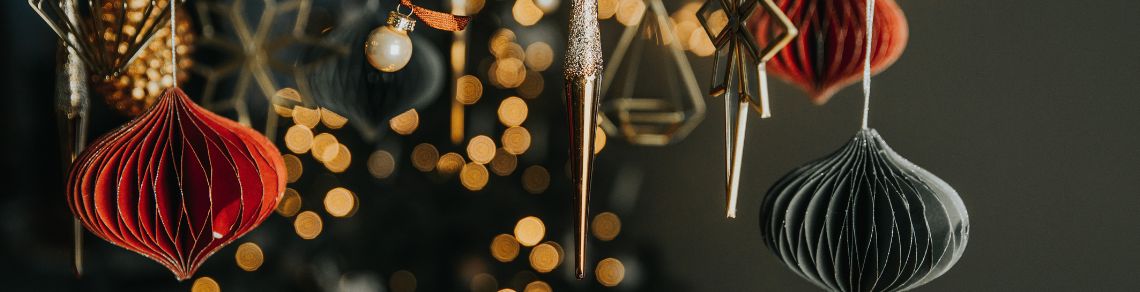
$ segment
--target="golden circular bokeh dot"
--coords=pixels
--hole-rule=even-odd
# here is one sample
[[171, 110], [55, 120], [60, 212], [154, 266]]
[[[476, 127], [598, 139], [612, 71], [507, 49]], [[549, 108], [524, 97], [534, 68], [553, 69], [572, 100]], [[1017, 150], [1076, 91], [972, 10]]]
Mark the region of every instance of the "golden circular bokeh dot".
[[512, 14], [514, 19], [523, 26], [531, 26], [537, 23], [544, 15], [543, 11], [531, 0], [516, 0], [514, 5], [512, 7]]
[[713, 36], [717, 35], [727, 26], [728, 22], [728, 17], [726, 12], [721, 9], [713, 12], [708, 16], [707, 21], [710, 31]]
[[321, 232], [323, 228], [323, 222], [319, 215], [312, 211], [304, 211], [297, 215], [294, 222], [295, 233], [302, 238], [307, 240], [316, 238]]
[[460, 103], [468, 105], [476, 103], [481, 97], [483, 93], [483, 87], [479, 78], [473, 75], [466, 75], [456, 79], [456, 92], [455, 99]]
[[513, 58], [521, 60], [526, 58], [525, 49], [520, 44], [513, 42], [511, 42], [504, 45], [497, 53], [495, 57], [499, 59]]
[[550, 180], [549, 172], [542, 166], [534, 165], [536, 166], [531, 166], [524, 170], [522, 178], [524, 188], [528, 193], [535, 194], [539, 194], [544, 192], [548, 188]]
[[276, 211], [279, 215], [286, 217], [292, 217], [298, 213], [302, 205], [302, 201], [300, 195], [295, 189], [287, 188], [284, 192], [280, 201], [277, 206]]
[[518, 255], [520, 250], [520, 246], [515, 237], [507, 234], [500, 234], [493, 239], [490, 247], [492, 256], [497, 260], [505, 263], [513, 261]]
[[282, 156], [286, 169], [287, 179], [287, 183], [292, 183], [297, 181], [301, 177], [303, 173], [303, 168], [302, 164], [300, 160], [297, 156], [290, 154], [286, 154]]
[[282, 88], [275, 93], [275, 98], [296, 102], [303, 102], [300, 94], [296, 89], [292, 88]]
[[460, 180], [462, 185], [469, 190], [474, 191], [482, 190], [487, 184], [489, 179], [489, 173], [487, 169], [484, 165], [473, 162], [464, 165], [461, 170], [460, 175]]
[[611, 241], [619, 235], [621, 230], [621, 222], [619, 217], [615, 214], [611, 212], [605, 212], [595, 215], [591, 223], [591, 230], [593, 235], [598, 239], [602, 241]]
[[528, 115], [528, 108], [526, 102], [519, 97], [511, 96], [501, 101], [497, 111], [499, 120], [502, 124], [508, 127], [512, 127], [519, 126], [524, 123]]
[[529, 99], [533, 99], [538, 97], [544, 89], [544, 80], [541, 74], [535, 71], [527, 71], [526, 79], [516, 90], [520, 96]]
[[539, 273], [548, 273], [554, 270], [560, 263], [561, 258], [559, 256], [558, 250], [553, 246], [548, 243], [543, 243], [534, 247], [531, 251], [529, 257], [529, 261], [532, 268]]
[[495, 62], [496, 63], [494, 74], [502, 87], [507, 88], [515, 88], [520, 86], [525, 80], [527, 71], [525, 66], [521, 60], [516, 58], [511, 57], [509, 58], [500, 59]]
[[500, 53], [507, 45], [516, 41], [516, 35], [513, 31], [503, 28], [496, 31], [492, 36], [489, 42], [489, 51], [495, 56], [499, 56]]
[[607, 135], [601, 127], [597, 127], [596, 130], [594, 145], [594, 153], [597, 154], [601, 152], [605, 148], [607, 140]]
[[242, 270], [250, 272], [255, 271], [263, 264], [264, 258], [262, 250], [256, 243], [251, 242], [247, 242], [240, 245], [235, 253], [235, 260], [237, 264]]
[[419, 122], [419, 116], [417, 111], [413, 108], [390, 119], [389, 125], [392, 130], [398, 134], [406, 136], [411, 134], [418, 128]]
[[329, 133], [321, 133], [312, 138], [311, 149], [313, 157], [318, 161], [325, 162], [329, 161], [337, 156], [339, 148], [337, 146], [339, 143], [336, 137]]
[[612, 258], [606, 258], [599, 262], [596, 267], [595, 274], [597, 281], [604, 286], [609, 287], [614, 287], [621, 283], [625, 275], [625, 269], [623, 265], [619, 260]]
[[329, 171], [336, 173], [341, 173], [345, 171], [350, 166], [351, 162], [351, 153], [345, 145], [341, 144], [337, 144], [338, 150], [335, 157], [330, 160], [325, 162], [324, 164]]
[[554, 55], [552, 47], [548, 44], [544, 42], [536, 42], [527, 46], [525, 53], [525, 57], [524, 62], [529, 69], [537, 71], [545, 71], [553, 63]]
[[556, 250], [558, 257], [558, 261], [560, 265], [562, 262], [565, 258], [565, 252], [561, 245], [554, 241], [548, 241], [544, 243], [551, 246]]
[[707, 57], [716, 53], [716, 47], [703, 29], [698, 29], [693, 31], [692, 30], [689, 40], [689, 48], [694, 54], [700, 57]]
[[496, 149], [497, 148], [493, 139], [484, 135], [480, 135], [472, 138], [468, 143], [466, 149], [468, 157], [470, 160], [476, 163], [483, 164], [489, 163], [494, 157]]
[[294, 123], [298, 125], [303, 125], [309, 128], [315, 128], [321, 119], [321, 112], [318, 110], [305, 107], [301, 106], [294, 106], [292, 116]]
[[385, 179], [392, 175], [395, 170], [395, 164], [396, 166], [395, 158], [391, 153], [385, 150], [377, 150], [370, 155], [368, 161], [368, 170], [373, 177], [380, 179]]
[[545, 235], [545, 226], [541, 219], [533, 216], [529, 216], [521, 219], [517, 222], [514, 230], [514, 234], [517, 241], [524, 246], [531, 247], [536, 245], [541, 242]]
[[285, 118], [291, 118], [293, 113], [293, 111], [291, 107], [287, 107], [282, 105], [274, 104], [273, 107], [274, 110], [280, 117]]
[[331, 129], [340, 129], [348, 122], [347, 118], [343, 116], [325, 108], [320, 108], [321, 114], [321, 120], [322, 124]]
[[429, 172], [435, 169], [437, 163], [440, 159], [439, 153], [435, 146], [426, 143], [422, 143], [415, 146], [412, 152], [412, 165], [418, 170], [422, 172]]
[[470, 284], [470, 288], [472, 292], [493, 292], [498, 290], [498, 283], [494, 276], [486, 273], [481, 273], [472, 277]]
[[534, 281], [526, 285], [524, 292], [552, 292], [553, 290], [551, 286], [547, 283], [543, 281]]
[[327, 192], [323, 202], [326, 212], [335, 217], [347, 217], [352, 215], [358, 206], [357, 197], [350, 191], [342, 187], [336, 187]]
[[461, 2], [466, 16], [472, 16], [476, 14], [481, 11], [485, 5], [485, 0], [466, 0], [457, 2]]
[[517, 168], [517, 157], [514, 155], [507, 152], [500, 147], [496, 152], [495, 156], [490, 163], [490, 171], [499, 176], [506, 176], [511, 174]]
[[504, 150], [511, 154], [518, 155], [522, 155], [529, 149], [531, 142], [531, 136], [528, 130], [523, 127], [510, 127], [503, 132], [501, 139], [502, 145]]
[[598, 0], [598, 19], [602, 20], [612, 18], [618, 10], [619, 4], [619, 0]]
[[497, 292], [517, 292], [516, 290], [509, 288], [504, 288], [502, 289], [501, 289]]
[[459, 172], [466, 162], [462, 156], [457, 153], [450, 152], [440, 156], [436, 166], [436, 170], [442, 175], [449, 176], [453, 175]]
[[646, 11], [646, 6], [644, 2], [640, 0], [622, 0], [619, 5], [616, 15], [616, 19], [622, 24], [626, 26], [631, 26], [639, 24]]
[[313, 144], [314, 137], [310, 127], [298, 124], [288, 128], [284, 137], [286, 146], [291, 152], [298, 154], [302, 154], [310, 150]]
[[213, 278], [209, 277], [200, 277], [194, 281], [191, 287], [191, 292], [220, 292], [221, 290], [219, 285]]
[[389, 287], [392, 292], [414, 292], [417, 287], [417, 282], [416, 278], [414, 274], [408, 271], [404, 270], [400, 270], [393, 273], [390, 277], [389, 283]]

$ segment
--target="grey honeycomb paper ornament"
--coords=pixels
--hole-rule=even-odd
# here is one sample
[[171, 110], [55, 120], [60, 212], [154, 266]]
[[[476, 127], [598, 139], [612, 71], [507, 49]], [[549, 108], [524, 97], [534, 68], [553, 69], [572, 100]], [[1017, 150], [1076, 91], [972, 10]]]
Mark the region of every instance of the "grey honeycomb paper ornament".
[[969, 219], [964, 203], [951, 186], [931, 173], [910, 162], [890, 148], [876, 130], [864, 127], [843, 147], [829, 156], [802, 166], [784, 176], [768, 192], [760, 211], [760, 228], [767, 246], [792, 271], [816, 285], [831, 291], [904, 291], [925, 284], [944, 274], [959, 260], [965, 250], [969, 233]]

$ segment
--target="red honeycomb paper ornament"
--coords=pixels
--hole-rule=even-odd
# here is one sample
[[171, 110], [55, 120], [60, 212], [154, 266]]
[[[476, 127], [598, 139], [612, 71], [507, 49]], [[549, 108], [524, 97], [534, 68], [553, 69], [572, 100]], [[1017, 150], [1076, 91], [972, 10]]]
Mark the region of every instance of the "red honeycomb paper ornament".
[[258, 132], [195, 105], [180, 88], [174, 87], [166, 90], [152, 108], [139, 117], [98, 139], [80, 155], [70, 170], [67, 194], [70, 209], [90, 232], [116, 245], [138, 253], [162, 264], [172, 271], [179, 280], [189, 279], [206, 258], [224, 246], [255, 228], [273, 212], [285, 188], [286, 176], [284, 163], [276, 147]]
[[[815, 104], [824, 104], [839, 90], [858, 81], [862, 76], [866, 37], [865, 8], [866, 0], [808, 0], [804, 1], [776, 0], [776, 2], [798, 28], [800, 36], [766, 64], [768, 73], [801, 87]], [[908, 25], [903, 12], [894, 0], [876, 0], [875, 5], [871, 63], [872, 73], [877, 74], [891, 65], [900, 57], [905, 48], [908, 38]], [[765, 42], [775, 37], [771, 35], [768, 26], [778, 24], [765, 15], [754, 17], [751, 26], [758, 42]]]

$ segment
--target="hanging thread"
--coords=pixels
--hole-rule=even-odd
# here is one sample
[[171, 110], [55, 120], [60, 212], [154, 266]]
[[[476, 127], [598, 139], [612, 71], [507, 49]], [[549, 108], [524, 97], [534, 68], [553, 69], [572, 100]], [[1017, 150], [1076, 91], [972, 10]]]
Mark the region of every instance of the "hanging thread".
[[176, 42], [176, 16], [175, 7], [178, 0], [170, 0], [169, 4], [170, 6], [170, 35], [171, 61], [171, 73], [174, 87], [178, 87], [178, 79], [177, 72], [178, 74], [177, 58], [176, 49], [177, 51]]
[[868, 129], [868, 121], [870, 97], [871, 69], [871, 56], [873, 32], [874, 10], [875, 0], [867, 0], [866, 5], [866, 45], [864, 63], [863, 80], [864, 108], [863, 110], [862, 129]]

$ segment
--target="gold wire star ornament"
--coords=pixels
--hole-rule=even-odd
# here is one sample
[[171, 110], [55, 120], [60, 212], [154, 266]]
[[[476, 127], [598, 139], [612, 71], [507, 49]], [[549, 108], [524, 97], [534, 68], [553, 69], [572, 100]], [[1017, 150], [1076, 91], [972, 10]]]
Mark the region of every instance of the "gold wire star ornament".
[[[700, 23], [717, 48], [717, 52], [714, 58], [714, 71], [710, 96], [724, 96], [726, 113], [725, 125], [726, 133], [726, 194], [727, 198], [726, 215], [730, 218], [735, 218], [744, 142], [748, 108], [754, 109], [764, 118], [770, 117], [770, 112], [765, 63], [797, 36], [798, 31], [790, 20], [772, 0], [707, 0], [698, 11], [697, 16]], [[761, 50], [747, 26], [747, 21], [756, 12], [759, 7], [779, 21], [782, 31], [773, 31], [778, 35]]]
[[[322, 62], [334, 56], [333, 52], [346, 51], [343, 47], [312, 33], [308, 22], [312, 9], [312, 0], [238, 0], [228, 1], [211, 0], [195, 2], [202, 25], [202, 36], [198, 45], [199, 49], [223, 56], [223, 61], [214, 65], [197, 61], [191, 70], [204, 79], [203, 106], [216, 112], [235, 113], [238, 122], [253, 127], [250, 106], [266, 111], [263, 133], [272, 140], [276, 137], [277, 117], [274, 113], [273, 104], [292, 105], [293, 102], [276, 98], [276, 91], [289, 86], [296, 86], [305, 98], [312, 95], [308, 92], [309, 87], [303, 77], [310, 73], [314, 63]], [[303, 59], [297, 56], [302, 53], [317, 50], [328, 53], [320, 58]], [[262, 96], [268, 101], [262, 109], [261, 103], [247, 98]], [[222, 90], [225, 86], [231, 84], [233, 90]], [[306, 104], [313, 102], [306, 100], [299, 103]]]

